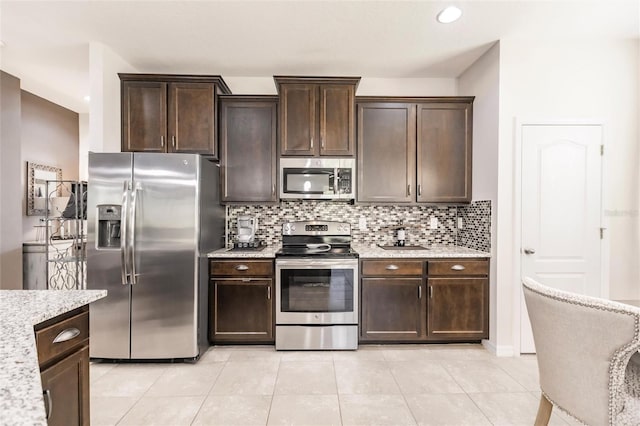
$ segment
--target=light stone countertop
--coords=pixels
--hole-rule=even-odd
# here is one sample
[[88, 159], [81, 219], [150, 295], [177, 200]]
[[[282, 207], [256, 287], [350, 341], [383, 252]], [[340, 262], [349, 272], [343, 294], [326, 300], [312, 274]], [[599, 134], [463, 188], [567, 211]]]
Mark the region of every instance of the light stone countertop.
[[253, 251], [249, 250], [245, 251], [230, 251], [230, 249], [225, 248], [219, 249], [211, 252], [206, 255], [210, 258], [257, 258], [255, 259], [264, 258], [274, 258], [276, 252], [282, 247], [279, 245], [270, 245], [259, 251]]
[[376, 258], [467, 258], [490, 258], [490, 253], [458, 246], [446, 245], [430, 245], [428, 250], [386, 250], [377, 246], [358, 244], [352, 244], [352, 248], [359, 254], [359, 258], [363, 259]]
[[42, 322], [100, 299], [107, 295], [107, 290], [0, 290], [0, 322], [2, 331], [0, 341], [0, 425], [46, 425], [44, 405], [34, 330], [34, 326]]

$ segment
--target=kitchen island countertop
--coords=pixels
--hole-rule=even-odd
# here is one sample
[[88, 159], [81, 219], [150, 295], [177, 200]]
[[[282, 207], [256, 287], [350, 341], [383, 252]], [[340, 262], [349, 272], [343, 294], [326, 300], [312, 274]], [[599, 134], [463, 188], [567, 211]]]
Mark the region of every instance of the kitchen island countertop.
[[453, 245], [433, 245], [424, 250], [386, 250], [375, 245], [352, 244], [352, 248], [358, 253], [360, 258], [368, 259], [371, 258], [379, 258], [383, 259], [388, 258], [490, 258], [490, 253]]
[[0, 346], [0, 415], [0, 425], [28, 424], [33, 425], [46, 425], [44, 405], [34, 329], [35, 325], [100, 299], [106, 296], [107, 290], [0, 290], [0, 323], [2, 327]]

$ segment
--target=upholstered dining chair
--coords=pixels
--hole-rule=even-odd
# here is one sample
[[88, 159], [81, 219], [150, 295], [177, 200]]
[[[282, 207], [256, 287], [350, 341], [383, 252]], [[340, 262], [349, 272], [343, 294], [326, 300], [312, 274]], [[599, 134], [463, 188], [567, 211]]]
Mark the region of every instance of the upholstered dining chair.
[[535, 425], [547, 425], [554, 406], [587, 425], [640, 426], [640, 323], [640, 308], [607, 300], [579, 295], [555, 289], [541, 284], [530, 278], [523, 278], [523, 289], [536, 347], [540, 386], [542, 394]]

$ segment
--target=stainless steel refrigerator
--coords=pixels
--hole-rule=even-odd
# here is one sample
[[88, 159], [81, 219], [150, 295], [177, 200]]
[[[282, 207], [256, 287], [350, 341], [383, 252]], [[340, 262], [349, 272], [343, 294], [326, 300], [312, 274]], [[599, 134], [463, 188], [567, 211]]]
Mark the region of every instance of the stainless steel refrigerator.
[[92, 304], [90, 315], [90, 357], [112, 359], [160, 359], [197, 358], [207, 344], [207, 252], [223, 246], [225, 212], [219, 201], [219, 167], [197, 154], [126, 153], [90, 153], [87, 207], [87, 289], [108, 289], [107, 297]]

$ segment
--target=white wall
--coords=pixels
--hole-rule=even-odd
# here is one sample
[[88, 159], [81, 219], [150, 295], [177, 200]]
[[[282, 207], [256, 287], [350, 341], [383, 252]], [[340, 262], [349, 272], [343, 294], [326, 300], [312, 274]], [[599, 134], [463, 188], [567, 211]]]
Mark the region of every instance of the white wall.
[[[457, 80], [454, 78], [402, 78], [398, 79], [369, 77], [363, 76], [358, 86], [356, 93], [357, 96], [452, 96], [456, 95], [457, 89]], [[223, 78], [231, 90], [233, 94], [249, 94], [272, 95], [276, 95], [276, 87], [272, 76], [266, 77], [245, 77], [223, 76]]]
[[500, 46], [497, 42], [493, 47], [468, 68], [458, 79], [458, 94], [462, 96], [475, 96], [473, 108], [473, 145], [472, 196], [473, 200], [491, 200], [494, 211], [491, 217], [491, 250], [490, 285], [490, 345], [495, 352], [503, 354], [510, 354], [511, 338], [505, 340], [504, 336], [511, 336], [510, 321], [497, 321], [505, 315], [502, 308], [498, 313], [498, 307], [510, 307], [510, 301], [503, 301], [503, 293], [497, 284], [496, 276], [501, 264], [496, 257], [497, 251], [497, 235], [496, 231], [498, 216], [495, 211], [498, 197], [498, 146], [499, 120]]
[[[517, 303], [518, 290], [519, 241], [515, 241], [514, 232], [515, 215], [514, 196], [516, 189], [514, 172], [515, 150], [515, 118], [556, 119], [600, 119], [605, 125], [605, 146], [604, 166], [605, 176], [604, 225], [608, 228], [610, 245], [610, 297], [614, 299], [638, 299], [640, 295], [638, 199], [639, 127], [639, 40], [598, 41], [530, 41], [506, 39], [500, 42], [500, 119], [499, 126], [497, 232], [497, 261], [500, 266], [497, 272], [498, 299], [497, 314], [499, 324], [518, 323], [519, 307]], [[509, 337], [507, 329], [498, 329], [497, 341], [507, 341]], [[512, 334], [514, 345], [519, 338], [519, 329], [516, 325]], [[509, 316], [509, 300], [514, 312]]]
[[21, 106], [20, 80], [12, 75], [0, 71], [0, 289], [22, 289], [22, 219], [21, 202], [23, 190], [20, 184], [23, 171], [22, 169], [20, 140], [21, 136], [20, 120]]
[[[121, 152], [120, 84], [118, 73], [131, 73], [137, 71], [108, 47], [98, 42], [90, 42], [89, 49], [90, 91], [89, 126], [89, 143], [86, 151], [105, 152]], [[87, 152], [82, 152], [80, 157], [86, 157]]]

